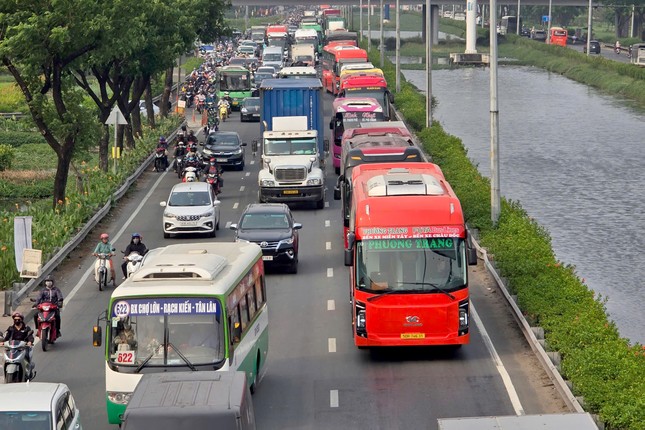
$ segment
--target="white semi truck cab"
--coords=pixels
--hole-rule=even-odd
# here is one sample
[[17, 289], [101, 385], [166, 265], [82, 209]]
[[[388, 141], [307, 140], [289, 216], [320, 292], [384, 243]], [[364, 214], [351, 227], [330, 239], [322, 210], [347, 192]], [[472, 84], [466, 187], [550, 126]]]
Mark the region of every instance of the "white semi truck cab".
[[262, 167], [258, 177], [260, 202], [314, 202], [319, 210], [324, 208], [325, 196], [325, 179], [323, 165], [321, 164], [322, 156], [318, 151], [318, 139], [322, 138], [316, 130], [307, 130], [307, 117], [273, 117], [273, 130], [264, 132], [262, 138]]

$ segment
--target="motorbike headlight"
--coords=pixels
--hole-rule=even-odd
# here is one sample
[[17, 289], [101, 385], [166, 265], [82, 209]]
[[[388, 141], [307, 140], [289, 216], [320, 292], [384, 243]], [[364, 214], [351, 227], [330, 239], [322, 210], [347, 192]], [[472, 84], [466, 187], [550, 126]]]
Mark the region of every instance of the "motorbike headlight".
[[201, 215], [202, 218], [207, 218], [213, 216], [214, 211], [210, 211]]
[[274, 187], [275, 185], [275, 181], [270, 179], [262, 179], [260, 185], [263, 187]]
[[165, 212], [164, 215], [164, 217], [169, 218], [176, 218], [176, 215], [168, 212]]
[[118, 404], [127, 405], [132, 396], [132, 392], [116, 392], [108, 391], [107, 394], [108, 400], [114, 403]]
[[312, 179], [308, 179], [307, 181], [307, 185], [317, 186], [322, 184], [322, 180], [319, 178], [314, 178]]

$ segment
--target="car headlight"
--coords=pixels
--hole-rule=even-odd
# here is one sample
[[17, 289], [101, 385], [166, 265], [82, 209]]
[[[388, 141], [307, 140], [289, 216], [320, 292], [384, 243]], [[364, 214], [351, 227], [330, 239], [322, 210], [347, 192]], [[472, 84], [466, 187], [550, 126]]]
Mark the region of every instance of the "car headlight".
[[127, 405], [132, 396], [133, 392], [116, 392], [108, 391], [107, 394], [108, 400], [114, 403], [118, 404]]
[[212, 211], [210, 211], [201, 215], [202, 218], [212, 217], [214, 212]]
[[243, 151], [241, 147], [233, 151], [233, 154], [238, 155], [242, 154]]
[[293, 244], [294, 240], [294, 239], [293, 235], [291, 238], [281, 240], [280, 243], [281, 244], [286, 244], [290, 245]]
[[315, 178], [311, 179], [308, 179], [307, 181], [307, 185], [320, 185], [322, 184], [322, 180], [319, 178]]
[[275, 185], [275, 181], [270, 179], [264, 179], [260, 181], [260, 186], [265, 187], [274, 187]]
[[247, 243], [252, 243], [250, 242], [249, 241], [244, 239], [236, 238], [236, 242]]
[[243, 113], [247, 113], [249, 111], [245, 108], [241, 108], [241, 112]]
[[168, 212], [165, 212], [164, 215], [164, 217], [169, 218], [176, 218], [176, 215]]

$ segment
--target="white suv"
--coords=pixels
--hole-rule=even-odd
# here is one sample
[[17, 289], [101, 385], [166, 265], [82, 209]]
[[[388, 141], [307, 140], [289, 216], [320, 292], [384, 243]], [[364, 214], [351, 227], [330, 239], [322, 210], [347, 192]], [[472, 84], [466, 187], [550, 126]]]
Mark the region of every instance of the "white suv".
[[204, 182], [187, 182], [177, 184], [172, 188], [168, 200], [160, 202], [161, 206], [165, 208], [163, 215], [163, 226], [164, 238], [169, 238], [171, 234], [192, 233], [207, 233], [212, 237], [216, 237], [216, 230], [219, 230], [220, 212], [220, 203], [211, 185]]
[[31, 382], [27, 383], [4, 384], [0, 385], [0, 429], [19, 429], [42, 430], [58, 429], [81, 430], [80, 414], [69, 388], [64, 383], [38, 383]]

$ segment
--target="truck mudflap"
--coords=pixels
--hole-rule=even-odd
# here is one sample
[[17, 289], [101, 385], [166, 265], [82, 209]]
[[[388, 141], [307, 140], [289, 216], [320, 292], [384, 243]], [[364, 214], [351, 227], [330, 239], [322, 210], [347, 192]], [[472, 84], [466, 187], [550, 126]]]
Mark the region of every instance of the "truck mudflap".
[[305, 202], [317, 202], [324, 201], [324, 186], [301, 186], [297, 187], [260, 187], [259, 198], [260, 202], [271, 202], [284, 203], [300, 201]]

